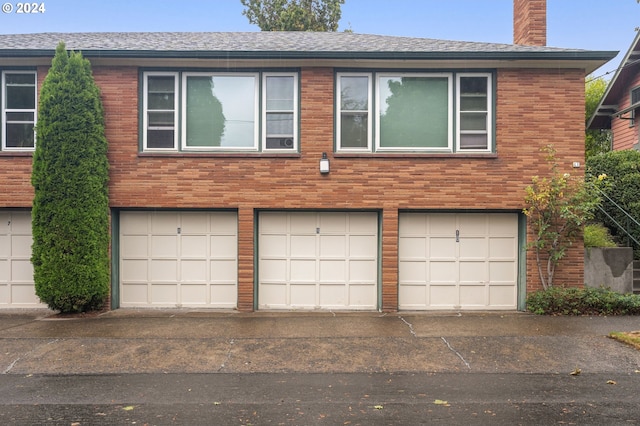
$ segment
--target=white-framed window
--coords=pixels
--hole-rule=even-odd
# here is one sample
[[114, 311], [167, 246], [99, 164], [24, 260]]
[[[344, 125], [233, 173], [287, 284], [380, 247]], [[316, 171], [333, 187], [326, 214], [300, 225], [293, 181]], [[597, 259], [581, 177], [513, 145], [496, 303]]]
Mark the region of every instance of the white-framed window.
[[457, 76], [457, 151], [487, 151], [491, 150], [492, 108], [491, 74], [461, 73]]
[[298, 94], [298, 74], [293, 72], [161, 72], [143, 72], [143, 151], [169, 150], [189, 152], [260, 151], [275, 151], [290, 152], [297, 149], [299, 105]]
[[263, 101], [262, 110], [263, 134], [262, 139], [264, 143], [263, 149], [271, 151], [278, 150], [290, 151], [297, 149], [298, 121], [297, 117], [298, 105], [298, 91], [297, 74], [285, 73], [264, 73], [263, 78]]
[[178, 135], [177, 133], [178, 111], [177, 105], [178, 99], [178, 73], [157, 73], [145, 73], [143, 81], [144, 92], [143, 109], [143, 144], [144, 150], [176, 150]]
[[337, 73], [336, 93], [337, 99], [336, 105], [338, 118], [336, 121], [337, 151], [350, 151], [371, 150], [372, 138], [372, 121], [371, 117], [372, 109], [372, 73], [367, 73]]
[[418, 73], [380, 73], [376, 79], [376, 150], [381, 151], [396, 151], [400, 150], [421, 151], [451, 151], [452, 141], [452, 75], [447, 73], [422, 74]]
[[336, 73], [336, 152], [429, 152], [440, 153], [463, 152], [492, 152], [493, 103], [492, 98], [492, 73], [420, 72], [397, 72], [385, 71], [368, 73], [348, 72]]
[[37, 121], [37, 75], [35, 71], [17, 71], [2, 71], [0, 95], [1, 93], [2, 150], [13, 151], [33, 151], [35, 147], [35, 125]]

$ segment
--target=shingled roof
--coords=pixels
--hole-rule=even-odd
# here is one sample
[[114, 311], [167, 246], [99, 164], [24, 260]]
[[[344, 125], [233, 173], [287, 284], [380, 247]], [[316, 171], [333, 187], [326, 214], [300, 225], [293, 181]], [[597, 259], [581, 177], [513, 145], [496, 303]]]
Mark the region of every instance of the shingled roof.
[[441, 40], [433, 39], [359, 34], [340, 32], [191, 32], [181, 33], [173, 32], [151, 33], [129, 32], [125, 33], [49, 33], [0, 35], [0, 56], [33, 56], [52, 53], [60, 41], [64, 41], [68, 49], [80, 51], [87, 56], [97, 55], [101, 56], [208, 57], [232, 56], [237, 57], [288, 57], [357, 58], [382, 58], [390, 56], [421, 59], [461, 57], [468, 59], [478, 58], [555, 59], [610, 60], [618, 52], [599, 52], [583, 50], [533, 46]]

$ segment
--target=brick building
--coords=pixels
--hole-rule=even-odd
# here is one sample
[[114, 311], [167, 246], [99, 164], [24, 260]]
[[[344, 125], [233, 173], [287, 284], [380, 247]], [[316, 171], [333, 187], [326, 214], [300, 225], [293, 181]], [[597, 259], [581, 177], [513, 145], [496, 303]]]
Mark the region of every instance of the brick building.
[[[546, 47], [546, 1], [514, 0], [514, 44], [495, 44], [339, 33], [96, 33], [0, 35], [0, 71], [2, 75], [2, 149], [0, 156], [0, 307], [36, 306], [30, 267], [30, 208], [33, 196], [30, 178], [38, 93], [59, 40], [89, 59], [103, 99], [109, 148], [112, 239], [112, 308], [175, 306], [250, 310], [307, 309], [345, 310], [522, 309], [527, 292], [540, 287], [534, 259], [525, 249], [528, 230], [523, 211], [524, 190], [533, 176], [548, 173], [541, 148], [554, 143], [561, 167], [574, 174], [573, 162], [584, 162], [584, 132], [582, 107], [585, 76], [615, 56], [615, 52], [600, 52]], [[555, 280], [576, 286], [583, 284], [583, 249], [575, 243]]]

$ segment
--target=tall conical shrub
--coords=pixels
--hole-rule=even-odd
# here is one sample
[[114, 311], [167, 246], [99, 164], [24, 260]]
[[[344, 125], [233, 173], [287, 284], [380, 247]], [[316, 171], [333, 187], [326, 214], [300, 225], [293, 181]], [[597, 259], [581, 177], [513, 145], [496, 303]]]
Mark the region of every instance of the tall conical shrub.
[[64, 43], [60, 43], [40, 93], [37, 128], [36, 147], [33, 159], [32, 185], [35, 191], [32, 214], [33, 245], [32, 260], [36, 293], [40, 299], [52, 309], [64, 312], [82, 312], [102, 308], [109, 293], [109, 230], [107, 141], [105, 137], [103, 108], [99, 89], [94, 81], [89, 61], [79, 53], [67, 53]]

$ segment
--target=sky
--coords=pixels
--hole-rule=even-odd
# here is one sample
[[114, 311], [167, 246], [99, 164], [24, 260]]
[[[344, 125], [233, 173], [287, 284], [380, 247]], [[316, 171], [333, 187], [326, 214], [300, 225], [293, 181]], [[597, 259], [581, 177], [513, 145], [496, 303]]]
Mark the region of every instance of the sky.
[[[244, 8], [239, 0], [52, 0], [21, 2], [14, 0], [0, 0], [2, 10], [0, 14], [0, 34], [11, 34], [49, 32], [99, 32], [260, 31], [257, 26], [250, 24], [242, 12]], [[437, 39], [511, 44], [513, 39], [513, 0], [344, 0], [339, 31], [349, 29], [356, 33], [432, 38]], [[636, 35], [635, 28], [640, 26], [640, 4], [635, 0], [547, 0], [547, 45], [555, 47], [621, 52], [616, 58], [595, 72], [594, 76], [612, 77], [615, 69]], [[36, 13], [18, 13], [21, 4], [31, 4], [45, 5]]]

